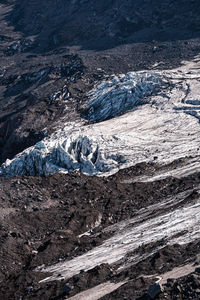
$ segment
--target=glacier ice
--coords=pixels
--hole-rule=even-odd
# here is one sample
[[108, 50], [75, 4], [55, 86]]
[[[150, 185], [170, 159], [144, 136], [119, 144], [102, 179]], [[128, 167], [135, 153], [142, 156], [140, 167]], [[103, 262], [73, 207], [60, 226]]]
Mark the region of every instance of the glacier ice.
[[148, 103], [148, 97], [156, 94], [159, 90], [163, 89], [164, 85], [164, 77], [157, 73], [145, 72], [140, 73], [134, 72], [130, 72], [125, 75], [114, 76], [110, 81], [104, 81], [94, 89], [88, 94], [90, 100], [88, 104], [88, 112], [85, 117], [91, 121], [95, 121], [99, 122], [113, 117], [118, 116], [132, 109], [136, 106], [141, 104]]
[[106, 168], [104, 163], [101, 158], [101, 155], [99, 151], [98, 146], [94, 141], [89, 140], [89, 138], [84, 136], [77, 136], [73, 137], [71, 136], [70, 138], [50, 141], [43, 141], [38, 143], [33, 147], [28, 148], [20, 154], [19, 154], [12, 160], [8, 160], [2, 165], [1, 170], [1, 175], [6, 177], [7, 176], [25, 175], [34, 176], [40, 175], [41, 176], [45, 176], [59, 172], [67, 173], [68, 172], [72, 172], [76, 170], [84, 173], [88, 173], [92, 175], [96, 174], [98, 170], [99, 172]]

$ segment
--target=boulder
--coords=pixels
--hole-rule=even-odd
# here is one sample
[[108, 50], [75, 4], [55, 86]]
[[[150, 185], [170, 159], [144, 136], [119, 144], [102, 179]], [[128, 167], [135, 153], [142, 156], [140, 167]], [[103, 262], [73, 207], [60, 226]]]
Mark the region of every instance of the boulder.
[[147, 294], [150, 298], [151, 299], [155, 299], [159, 294], [163, 292], [163, 290], [162, 286], [158, 283], [153, 283], [155, 284], [151, 284], [147, 292]]

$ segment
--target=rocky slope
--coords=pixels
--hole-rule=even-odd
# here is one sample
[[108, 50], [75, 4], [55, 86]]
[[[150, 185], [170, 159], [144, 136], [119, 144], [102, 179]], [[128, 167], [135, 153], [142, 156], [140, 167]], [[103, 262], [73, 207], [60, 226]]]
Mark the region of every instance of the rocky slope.
[[[155, 164], [143, 164], [127, 169], [122, 170], [115, 175], [107, 178], [89, 177], [76, 173], [65, 175], [59, 174], [44, 178], [33, 177], [1, 178], [1, 284], [1, 299], [21, 298], [30, 299], [38, 298], [51, 299], [66, 299], [76, 295], [81, 299], [80, 293], [87, 290], [88, 299], [99, 299], [97, 296], [103, 284], [107, 286], [103, 291], [102, 297], [107, 294], [110, 299], [127, 297], [129, 299], [137, 299], [144, 296], [151, 283], [155, 283], [160, 277], [165, 279], [186, 276], [186, 265], [190, 265], [189, 273], [193, 273], [199, 264], [199, 173], [177, 179], [169, 176], [165, 179], [151, 182], [137, 182], [139, 178], [165, 172], [187, 163], [183, 160], [162, 168]], [[172, 280], [169, 286], [163, 283], [164, 293], [168, 295], [168, 299], [172, 299], [170, 289], [177, 294]], [[191, 299], [198, 299], [198, 272], [196, 283], [190, 287]], [[180, 297], [184, 295], [188, 297], [188, 288], [179, 292]], [[183, 266], [179, 273], [173, 268]], [[113, 288], [118, 290], [112, 293]], [[109, 282], [116, 284], [110, 286]]]
[[[18, 30], [22, 31], [27, 36], [33, 36], [37, 35], [36, 44], [45, 49], [50, 45], [54, 47], [65, 44], [82, 44], [86, 47], [103, 48], [109, 47], [120, 43], [152, 40], [154, 37], [162, 39], [185, 38], [200, 30], [199, 23], [199, 8], [198, 1], [177, 1], [167, 0], [163, 1], [159, 0], [135, 1], [128, 0], [123, 2], [119, 0], [96, 1], [88, 0], [62, 0], [46, 1], [41, 3], [37, 0], [31, 2], [31, 10], [25, 0], [15, 1], [15, 9], [11, 16], [11, 24], [14, 24]], [[89, 46], [88, 42], [92, 43]]]
[[64, 0], [40, 1], [7, 0], [0, 3], [0, 158], [0, 299], [69, 299], [73, 300], [124, 299], [200, 299], [200, 226], [199, 222], [200, 212], [199, 111], [200, 107], [199, 88], [200, 48], [199, 1], [117, 1]]

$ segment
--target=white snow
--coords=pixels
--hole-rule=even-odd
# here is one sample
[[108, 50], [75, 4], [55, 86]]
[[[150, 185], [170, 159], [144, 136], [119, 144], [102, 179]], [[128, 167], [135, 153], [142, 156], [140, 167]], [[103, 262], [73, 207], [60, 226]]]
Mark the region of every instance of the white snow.
[[68, 297], [65, 299], [74, 300], [79, 300], [83, 299], [92, 300], [97, 300], [101, 298], [106, 295], [111, 293], [127, 282], [123, 281], [125, 282], [113, 283], [108, 281], [92, 288], [82, 292], [74, 296], [69, 298]]
[[168, 278], [175, 279], [182, 278], [180, 277], [186, 276], [194, 272], [196, 268], [200, 267], [199, 265], [185, 264], [187, 265], [185, 265], [178, 267], [175, 268], [170, 271], [160, 275], [161, 278], [160, 279], [158, 282], [161, 284], [166, 284]]

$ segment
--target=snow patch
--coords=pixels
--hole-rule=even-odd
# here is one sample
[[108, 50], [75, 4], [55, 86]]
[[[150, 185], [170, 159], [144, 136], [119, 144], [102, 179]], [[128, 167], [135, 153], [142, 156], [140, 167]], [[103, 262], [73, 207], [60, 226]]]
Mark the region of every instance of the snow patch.
[[68, 298], [68, 297], [64, 299], [75, 300], [85, 299], [90, 300], [97, 300], [102, 298], [102, 297], [111, 293], [126, 283], [126, 281], [115, 283], [109, 281], [102, 284], [96, 286], [92, 288], [77, 294], [75, 296]]

